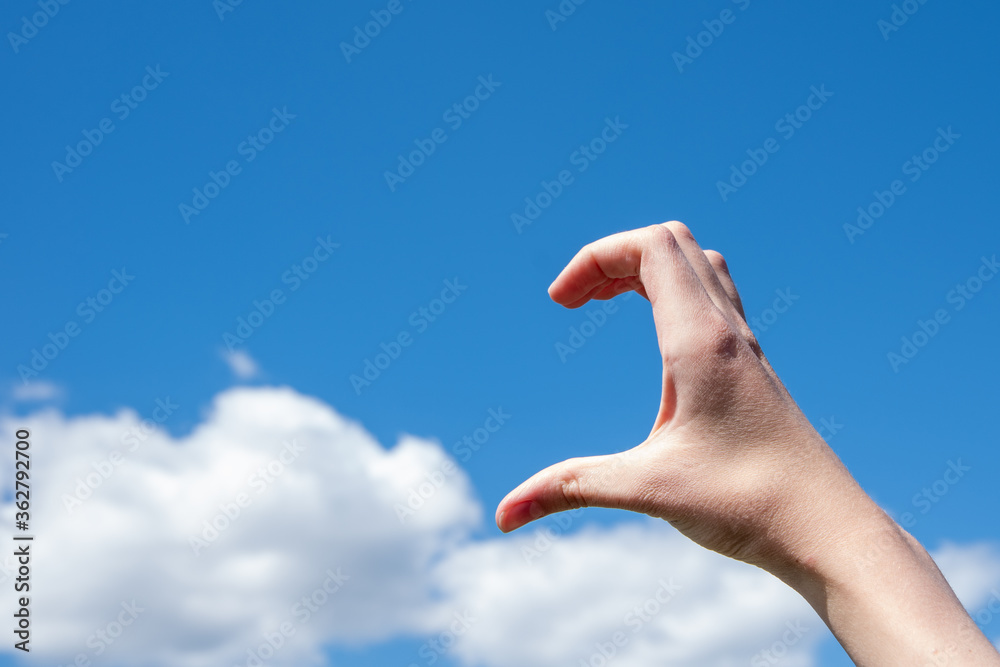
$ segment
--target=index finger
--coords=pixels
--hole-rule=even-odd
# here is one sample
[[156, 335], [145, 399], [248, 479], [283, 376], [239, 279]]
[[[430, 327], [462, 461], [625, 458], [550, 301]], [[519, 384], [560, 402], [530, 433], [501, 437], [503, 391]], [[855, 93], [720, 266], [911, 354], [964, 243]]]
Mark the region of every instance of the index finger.
[[664, 225], [653, 226], [612, 235], [589, 244], [579, 251], [550, 286], [549, 295], [554, 301], [568, 307], [579, 307], [596, 296], [606, 298], [632, 289], [644, 291], [652, 306], [661, 349], [666, 350], [666, 335], [684, 331], [691, 331], [713, 312], [719, 312], [672, 232]]

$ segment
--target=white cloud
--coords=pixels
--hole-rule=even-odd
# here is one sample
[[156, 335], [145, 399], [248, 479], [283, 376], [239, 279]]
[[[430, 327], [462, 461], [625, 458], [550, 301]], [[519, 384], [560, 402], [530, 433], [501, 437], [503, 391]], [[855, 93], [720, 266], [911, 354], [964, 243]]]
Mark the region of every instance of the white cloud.
[[[118, 616], [121, 602], [135, 601], [146, 610], [107, 651], [108, 661], [156, 665], [229, 665], [290, 617], [294, 603], [323, 583], [326, 570], [340, 568], [351, 580], [306, 624], [295, 623], [296, 634], [268, 664], [309, 664], [317, 662], [323, 642], [376, 640], [400, 633], [432, 631], [434, 619], [425, 614], [432, 593], [426, 571], [453, 539], [482, 518], [464, 477], [452, 479], [407, 523], [401, 524], [393, 507], [425, 473], [443, 464], [445, 455], [439, 444], [408, 437], [387, 452], [362, 429], [319, 402], [285, 389], [235, 389], [220, 395], [208, 420], [179, 442], [157, 431], [131, 453], [121, 446], [121, 435], [140, 422], [134, 413], [66, 419], [53, 410], [18, 420], [17, 426], [30, 429], [34, 443], [32, 472], [41, 493], [33, 498], [32, 529], [39, 534], [31, 575], [40, 583], [31, 602], [36, 611], [33, 652], [45, 662], [70, 661], [80, 652], [95, 657], [87, 638]], [[241, 492], [252, 500], [236, 520], [196, 557], [189, 542], [214, 517], [231, 507]], [[89, 480], [96, 489], [70, 515], [64, 505], [66, 495]], [[280, 472], [273, 462], [292, 439], [304, 450]], [[3, 505], [3, 537], [9, 538], [14, 509], [10, 501]], [[107, 459], [114, 449], [125, 453], [117, 469]], [[9, 461], [4, 460], [4, 480], [10, 480]]]
[[227, 350], [222, 352], [223, 359], [237, 378], [245, 380], [254, 378], [259, 375], [260, 371], [258, 363], [244, 350]]
[[[706, 551], [678, 535], [664, 522], [645, 521], [601, 529], [590, 527], [561, 537], [558, 523], [512, 539], [494, 540], [473, 545], [454, 553], [439, 566], [438, 573], [453, 605], [473, 612], [478, 624], [459, 638], [453, 650], [467, 664], [494, 666], [517, 664], [526, 667], [560, 664], [601, 664], [600, 654], [614, 653], [614, 664], [623, 667], [657, 664], [703, 666], [747, 665], [758, 652], [772, 647], [791, 624], [799, 630], [794, 642], [779, 648], [783, 665], [803, 667], [814, 664], [812, 650], [828, 634], [821, 620], [799, 596], [765, 572]], [[678, 588], [671, 597], [664, 592], [672, 587]]]
[[24, 402], [37, 402], [53, 400], [62, 397], [63, 393], [63, 389], [55, 383], [43, 380], [37, 380], [26, 383], [19, 382], [14, 384], [11, 390], [11, 396], [15, 401]]
[[[445, 474], [450, 460], [438, 442], [407, 436], [387, 451], [364, 430], [321, 402], [288, 389], [238, 388], [219, 394], [205, 422], [181, 439], [157, 430], [131, 452], [121, 436], [141, 422], [135, 412], [67, 418], [52, 409], [2, 425], [32, 430], [33, 530], [39, 535], [32, 561], [33, 658], [45, 664], [70, 663], [80, 652], [106, 663], [159, 666], [240, 664], [285, 622], [296, 632], [265, 664], [270, 666], [322, 664], [323, 645], [364, 645], [402, 636], [429, 638], [411, 662], [425, 666], [439, 642], [463, 665], [578, 665], [622, 633], [614, 664], [745, 665], [762, 649], [780, 650], [782, 666], [815, 665], [815, 647], [828, 633], [803, 600], [767, 574], [700, 549], [660, 522], [647, 520], [565, 533], [566, 521], [582, 525], [584, 514], [565, 514], [545, 520], [549, 532], [531, 527], [514, 535], [476, 540], [471, 535], [482, 526], [483, 512], [462, 469]], [[941, 566], [978, 574], [956, 581], [968, 601], [985, 597], [982, 582], [1000, 567], [1000, 557], [976, 547], [946, 546]], [[117, 632], [116, 619], [133, 599], [143, 610], [111, 645], [98, 638], [98, 629]], [[4, 608], [12, 608], [10, 556], [0, 577]], [[14, 510], [10, 501], [2, 504], [0, 540], [9, 540]], [[781, 644], [789, 622], [805, 629], [793, 644]], [[324, 583], [333, 591], [338, 570], [349, 577], [332, 596], [321, 590]], [[679, 588], [665, 604], [655, 597], [665, 584]], [[409, 503], [423, 505], [401, 521], [399, 509]], [[66, 497], [91, 495], [67, 512]], [[10, 461], [4, 459], [0, 471], [9, 491]], [[312, 611], [294, 606], [315, 593]], [[205, 529], [214, 520], [223, 529], [216, 535]], [[206, 542], [194, 550], [189, 540], [197, 535]], [[117, 466], [108, 458], [116, 448], [122, 456]]]

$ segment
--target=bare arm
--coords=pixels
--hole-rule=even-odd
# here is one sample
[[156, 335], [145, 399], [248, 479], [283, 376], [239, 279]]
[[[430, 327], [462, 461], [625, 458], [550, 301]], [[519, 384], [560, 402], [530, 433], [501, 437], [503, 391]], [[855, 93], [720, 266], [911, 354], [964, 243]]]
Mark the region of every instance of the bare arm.
[[685, 225], [673, 222], [609, 236], [582, 249], [549, 288], [551, 298], [570, 309], [633, 290], [650, 299], [663, 363], [662, 400], [649, 437], [633, 449], [614, 455], [571, 459], [543, 470], [509, 493], [497, 509], [497, 525], [506, 532], [551, 513], [588, 506], [626, 509], [665, 519], [701, 546], [766, 569], [799, 592], [819, 613], [857, 664], [867, 666], [903, 665], [1000, 666], [1000, 656], [974, 624], [923, 547], [893, 521], [864, 492], [798, 408], [767, 361], [746, 322], [738, 293], [721, 254], [701, 249]]

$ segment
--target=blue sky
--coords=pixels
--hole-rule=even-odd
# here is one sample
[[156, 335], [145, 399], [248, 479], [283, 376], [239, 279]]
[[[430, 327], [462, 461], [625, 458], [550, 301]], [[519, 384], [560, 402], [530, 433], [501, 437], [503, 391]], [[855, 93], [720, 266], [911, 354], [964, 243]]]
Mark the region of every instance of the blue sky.
[[[686, 221], [702, 244], [727, 256], [749, 314], [773, 322], [758, 330], [766, 354], [809, 418], [838, 424], [830, 442], [868, 491], [890, 512], [915, 514], [911, 531], [929, 547], [998, 539], [991, 502], [1000, 458], [995, 427], [1000, 280], [977, 283], [1000, 248], [995, 180], [1000, 137], [995, 130], [996, 4], [929, 1], [891, 32], [892, 3], [850, 1], [791, 7], [749, 0], [679, 4], [586, 2], [552, 27], [558, 2], [445, 4], [400, 0], [401, 12], [347, 62], [343, 46], [386, 2], [272, 5], [247, 0], [221, 15], [209, 0], [162, 6], [65, 4], [29, 39], [0, 47], [0, 66], [9, 93], [2, 114], [5, 192], [0, 261], [6, 322], [0, 354], [6, 413], [20, 419], [51, 403], [66, 415], [111, 414], [126, 406], [148, 417], [162, 398], [180, 405], [162, 427], [181, 438], [203, 421], [214, 396], [235, 384], [290, 386], [359, 422], [388, 448], [404, 433], [440, 440], [448, 451], [501, 407], [512, 418], [462, 466], [488, 516], [473, 537], [496, 538], [491, 509], [518, 482], [558, 459], [627, 449], [645, 438], [658, 401], [660, 374], [649, 306], [641, 299], [624, 300], [578, 351], [561, 359], [557, 349], [600, 305], [569, 312], [550, 302], [545, 288], [580, 246], [609, 233], [671, 219]], [[239, 348], [255, 361], [261, 372], [241, 380], [224, 361], [225, 336], [278, 288], [284, 300]], [[329, 651], [335, 665], [408, 664], [423, 639], [410, 636]], [[80, 331], [33, 379], [59, 388], [46, 400], [26, 401], [18, 369], [72, 321]], [[360, 392], [351, 379], [402, 333], [412, 342]], [[959, 460], [971, 469], [924, 513], [914, 498]], [[946, 320], [906, 364], [889, 360], [940, 309]], [[52, 166], [103, 124], [114, 127], [71, 172]], [[530, 225], [511, 221], [557, 181], [564, 170], [572, 179]], [[107, 288], [116, 270], [135, 277], [98, 314], [77, 307]], [[392, 188], [384, 174], [430, 139], [435, 151]], [[3, 33], [16, 32], [39, 5], [19, 0], [1, 12]], [[214, 174], [225, 185], [198, 215], [183, 216]], [[619, 513], [588, 510], [581, 525], [638, 521]], [[864, 208], [873, 212], [885, 209], [862, 234], [844, 231]], [[819, 649], [824, 664], [849, 664], [830, 640]], [[444, 292], [455, 299], [432, 319], [419, 313]], [[603, 134], [614, 138], [599, 155], [580, 151]], [[775, 319], [766, 310], [783, 297], [790, 306]], [[730, 182], [733, 165], [753, 174]], [[740, 185], [721, 196], [719, 181]]]

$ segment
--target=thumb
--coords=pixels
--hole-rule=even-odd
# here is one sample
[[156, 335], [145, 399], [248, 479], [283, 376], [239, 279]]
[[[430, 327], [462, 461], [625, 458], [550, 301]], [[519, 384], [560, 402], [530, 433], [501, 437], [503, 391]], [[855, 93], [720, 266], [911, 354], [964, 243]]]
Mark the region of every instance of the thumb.
[[637, 506], [648, 493], [643, 493], [643, 469], [636, 460], [635, 450], [602, 456], [572, 458], [551, 466], [534, 475], [506, 496], [497, 507], [496, 522], [501, 531], [509, 532], [533, 521], [553, 513], [585, 507], [596, 507], [643, 510]]

